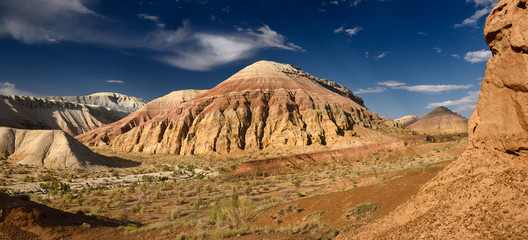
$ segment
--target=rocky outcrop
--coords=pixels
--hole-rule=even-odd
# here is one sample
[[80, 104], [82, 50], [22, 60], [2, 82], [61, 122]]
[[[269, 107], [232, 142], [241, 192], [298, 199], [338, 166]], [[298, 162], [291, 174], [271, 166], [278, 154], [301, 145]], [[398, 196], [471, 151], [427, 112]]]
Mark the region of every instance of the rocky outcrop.
[[[189, 154], [224, 153], [242, 150], [257, 150], [271, 148], [282, 148], [292, 146], [324, 145], [331, 146], [340, 142], [359, 136], [357, 129], [362, 128], [378, 129], [387, 126], [387, 120], [371, 112], [349, 95], [349, 90], [315, 78], [290, 65], [266, 61], [260, 61], [245, 68], [210, 90], [180, 105], [139, 124], [129, 125], [122, 121], [106, 128], [97, 129], [77, 138], [86, 144], [96, 144], [101, 140], [107, 142], [115, 150], [154, 153]], [[121, 127], [121, 134], [115, 134], [115, 127]]]
[[408, 115], [394, 120], [394, 122], [399, 123], [404, 127], [406, 127], [412, 124], [420, 119], [418, 116], [412, 115]]
[[8, 95], [0, 95], [0, 126], [27, 129], [60, 129], [73, 136], [83, 133], [101, 126], [118, 120], [123, 117], [123, 113], [102, 107], [98, 106], [81, 104], [57, 100], [47, 100], [42, 98]]
[[207, 90], [197, 90], [192, 89], [186, 90], [174, 91], [162, 97], [153, 100], [137, 111], [116, 122], [99, 128], [95, 130], [75, 137], [80, 141], [87, 145], [105, 144], [112, 140], [117, 136], [127, 132], [133, 128], [148, 121], [162, 113], [163, 113], [177, 107], [181, 104], [192, 99], [197, 96], [205, 92]]
[[468, 119], [467, 119], [445, 107], [442, 106], [435, 109], [423, 117], [417, 120], [413, 123], [405, 127], [409, 129], [429, 134], [460, 133], [466, 133], [468, 128]]
[[52, 168], [70, 168], [68, 169], [82, 168], [103, 163], [103, 158], [93, 152], [82, 144], [77, 141], [71, 136], [60, 130], [29, 130], [0, 127], [0, 157], [20, 164]]
[[528, 130], [526, 122], [528, 121], [528, 37], [528, 13], [526, 0], [502, 0], [495, 7], [486, 21], [485, 37], [494, 55], [488, 62], [485, 77], [482, 84], [478, 104], [469, 121], [469, 146], [462, 156], [424, 186], [412, 200], [401, 206], [387, 216], [354, 231], [340, 235], [340, 239], [409, 239], [413, 238], [432, 239], [528, 239], [528, 180], [528, 151]]
[[138, 110], [142, 107], [148, 102], [140, 98], [129, 96], [122, 94], [110, 92], [100, 92], [97, 93], [79, 96], [47, 96], [42, 98], [50, 100], [58, 100], [78, 103], [83, 104], [94, 105], [103, 107], [111, 109], [123, 113], [123, 117], [132, 113]]
[[470, 142], [474, 147], [496, 149], [501, 151], [518, 152], [528, 149], [528, 25], [526, 5], [526, 1], [502, 1], [494, 8], [492, 13], [487, 20], [485, 30], [485, 38], [494, 56], [487, 64], [486, 76], [483, 80], [478, 104], [470, 120], [469, 129], [471, 133]]

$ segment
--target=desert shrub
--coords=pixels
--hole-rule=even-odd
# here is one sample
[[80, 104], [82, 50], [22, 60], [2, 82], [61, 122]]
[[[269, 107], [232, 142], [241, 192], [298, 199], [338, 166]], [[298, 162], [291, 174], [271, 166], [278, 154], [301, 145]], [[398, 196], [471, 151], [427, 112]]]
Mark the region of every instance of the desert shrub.
[[217, 201], [214, 206], [210, 213], [210, 219], [214, 222], [219, 225], [226, 225], [232, 227], [238, 228], [244, 224], [252, 220], [255, 216], [254, 207], [254, 203], [251, 199], [245, 198], [241, 198], [235, 194], [229, 199], [225, 199], [221, 201]]
[[345, 214], [345, 219], [349, 219], [352, 217], [354, 217], [356, 221], [362, 221], [368, 217], [371, 218], [374, 212], [380, 205], [379, 203], [362, 203], [348, 210]]
[[66, 192], [70, 190], [70, 188], [69, 184], [63, 183], [59, 180], [53, 177], [53, 178], [45, 183], [40, 183], [40, 188], [45, 189], [43, 190], [48, 190], [49, 193], [53, 195]]
[[300, 187], [300, 186], [302, 182], [302, 180], [300, 179], [296, 179], [293, 181], [293, 185], [296, 187]]

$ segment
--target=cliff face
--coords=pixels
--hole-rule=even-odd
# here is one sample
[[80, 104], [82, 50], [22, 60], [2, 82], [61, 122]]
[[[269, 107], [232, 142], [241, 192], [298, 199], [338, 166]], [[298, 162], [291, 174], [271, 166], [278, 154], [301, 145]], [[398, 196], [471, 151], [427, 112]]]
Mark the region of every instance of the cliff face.
[[495, 7], [486, 21], [485, 38], [494, 54], [493, 58], [488, 61], [486, 73], [481, 88], [478, 104], [469, 121], [469, 132], [470, 145], [461, 157], [421, 188], [418, 194], [387, 216], [349, 233], [340, 235], [340, 239], [409, 239], [413, 238], [438, 239], [528, 239], [528, 180], [528, 126], [528, 31], [527, 0], [502, 0]]
[[117, 136], [127, 132], [133, 128], [150, 120], [158, 115], [177, 107], [184, 102], [188, 101], [207, 90], [181, 90], [179, 91], [174, 91], [164, 96], [150, 102], [137, 111], [116, 122], [104, 126], [76, 137], [77, 139], [87, 145], [105, 144]]
[[485, 30], [485, 38], [494, 56], [487, 64], [486, 76], [483, 80], [478, 104], [469, 122], [470, 136], [470, 142], [474, 147], [481, 148], [495, 149], [503, 151], [516, 152], [528, 149], [528, 22], [526, 6], [526, 1], [502, 1], [494, 8], [492, 13], [487, 20]]
[[405, 128], [409, 129], [419, 131], [430, 134], [447, 133], [466, 133], [468, 129], [468, 119], [465, 118], [447, 108], [443, 107], [438, 107], [423, 117], [417, 120]]
[[103, 161], [102, 157], [94, 153], [89, 149], [77, 141], [71, 136], [60, 130], [29, 130], [0, 127], [0, 157], [22, 164], [42, 167], [55, 168], [82, 168], [96, 164], [101, 164]]
[[125, 95], [117, 93], [107, 92], [101, 92], [92, 94], [79, 96], [48, 96], [43, 98], [50, 100], [58, 100], [78, 103], [83, 104], [94, 105], [103, 107], [111, 109], [119, 112], [123, 112], [123, 117], [127, 115], [136, 111], [148, 103], [140, 98]]
[[57, 100], [48, 100], [41, 98], [7, 95], [0, 95], [0, 126], [28, 129], [60, 129], [73, 136], [83, 133], [101, 126], [118, 120], [123, 117], [123, 113], [97, 106], [80, 104], [76, 103]]
[[[119, 150], [154, 153], [186, 154], [223, 153], [250, 149], [254, 150], [287, 146], [332, 145], [340, 142], [349, 137], [359, 136], [356, 128], [376, 129], [383, 127], [384, 119], [366, 109], [358, 99], [350, 96], [351, 91], [339, 85], [318, 79], [290, 65], [266, 61], [260, 61], [245, 68], [210, 90], [178, 106], [136, 126], [121, 134], [106, 138], [112, 148]], [[78, 138], [84, 143], [95, 144], [93, 140], [109, 134], [102, 129], [97, 129], [86, 135], [92, 134], [91, 139]]]

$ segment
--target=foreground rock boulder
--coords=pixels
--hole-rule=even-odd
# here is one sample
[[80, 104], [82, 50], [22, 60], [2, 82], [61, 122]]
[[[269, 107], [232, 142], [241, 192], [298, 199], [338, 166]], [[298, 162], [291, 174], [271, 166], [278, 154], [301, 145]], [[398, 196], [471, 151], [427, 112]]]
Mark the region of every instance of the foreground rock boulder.
[[0, 126], [27, 129], [49, 129], [62, 130], [73, 136], [75, 136], [88, 131], [123, 118], [125, 115], [121, 112], [99, 106], [82, 104], [58, 100], [49, 100], [42, 98], [8, 95], [0, 95]]
[[4, 127], [0, 127], [0, 158], [7, 159], [8, 161], [15, 162], [20, 164], [51, 168], [67, 168], [72, 169], [83, 168], [103, 164], [105, 160], [103, 157], [93, 152], [68, 134], [60, 130], [33, 130], [17, 129]]
[[123, 113], [124, 115], [123, 117], [134, 112], [138, 110], [142, 107], [147, 104], [147, 101], [137, 97], [129, 96], [123, 94], [110, 92], [101, 92], [79, 96], [47, 96], [43, 98], [50, 100], [57, 100], [99, 106], [111, 109]]
[[449, 133], [453, 134], [460, 133], [467, 133], [468, 125], [468, 119], [467, 119], [445, 107], [442, 106], [435, 109], [423, 117], [418, 119], [414, 122], [406, 126], [407, 129], [418, 131], [429, 134], [440, 134]]
[[486, 73], [482, 86], [478, 104], [469, 121], [469, 147], [462, 156], [429, 182], [408, 202], [402, 205], [387, 216], [353, 231], [341, 234], [338, 238], [345, 239], [523, 239], [528, 239], [528, 151], [528, 94], [528, 13], [526, 0], [502, 0], [495, 7], [486, 21], [485, 37], [494, 55], [488, 62]]
[[330, 146], [361, 135], [366, 136], [369, 130], [382, 128], [387, 125], [394, 126], [394, 122], [381, 117], [365, 108], [361, 99], [355, 96], [346, 88], [336, 83], [314, 77], [293, 66], [269, 61], [260, 61], [245, 68], [210, 90], [180, 105], [138, 124], [128, 124], [122, 121], [107, 127], [97, 129], [78, 138], [84, 144], [95, 144], [99, 141], [107, 142], [113, 150], [155, 153], [186, 154], [224, 153], [242, 150], [255, 150], [271, 148], [294, 146], [325, 145]]

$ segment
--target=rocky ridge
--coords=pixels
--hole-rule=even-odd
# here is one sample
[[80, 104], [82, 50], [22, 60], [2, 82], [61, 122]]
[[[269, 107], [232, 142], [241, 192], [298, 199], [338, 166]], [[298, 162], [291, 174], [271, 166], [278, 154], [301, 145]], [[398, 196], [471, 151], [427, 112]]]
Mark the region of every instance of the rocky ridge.
[[17, 129], [4, 127], [0, 127], [0, 157], [16, 163], [41, 167], [56, 168], [68, 168], [72, 169], [88, 167], [94, 165], [99, 165], [103, 163], [103, 157], [94, 153], [89, 149], [77, 141], [71, 136], [60, 130], [33, 130]]
[[78, 103], [83, 104], [94, 105], [104, 107], [120, 112], [124, 113], [123, 117], [136, 111], [142, 107], [147, 104], [147, 101], [137, 97], [128, 96], [123, 94], [116, 93], [110, 92], [101, 92], [97, 93], [79, 96], [47, 96], [42, 98], [52, 100], [58, 100]]
[[73, 136], [75, 136], [101, 126], [118, 120], [123, 117], [123, 113], [103, 107], [76, 103], [58, 100], [49, 100], [42, 98], [8, 95], [0, 95], [0, 126], [27, 129], [60, 129]]
[[407, 130], [408, 129], [419, 131], [429, 134], [454, 133], [466, 133], [468, 128], [468, 119], [467, 119], [445, 107], [442, 106], [435, 109], [423, 117], [418, 119], [413, 123], [406, 126]]
[[[116, 134], [110, 129], [116, 126], [98, 129], [77, 138], [86, 144], [96, 144], [102, 140], [106, 142], [115, 150], [153, 153], [190, 154], [224, 153], [243, 150], [255, 150], [293, 146], [322, 145], [334, 145], [348, 138], [358, 137], [358, 128], [378, 129], [387, 126], [394, 127], [394, 123], [371, 112], [355, 97], [351, 97], [351, 92], [343, 86], [315, 78], [288, 64], [282, 64], [269, 61], [259, 61], [245, 68], [206, 92], [184, 103], [149, 120], [122, 130], [120, 134]], [[121, 121], [117, 125], [125, 123]]]
[[528, 117], [527, 91], [528, 87], [528, 39], [526, 31], [528, 27], [527, 0], [501, 0], [494, 8], [486, 21], [485, 38], [494, 55], [488, 62], [486, 72], [477, 106], [469, 121], [469, 146], [462, 156], [420, 189], [419, 193], [387, 216], [353, 231], [339, 235], [339, 239], [409, 239], [413, 238], [432, 239], [528, 239], [528, 190], [528, 153], [526, 149], [528, 141], [528, 129], [526, 124]]

